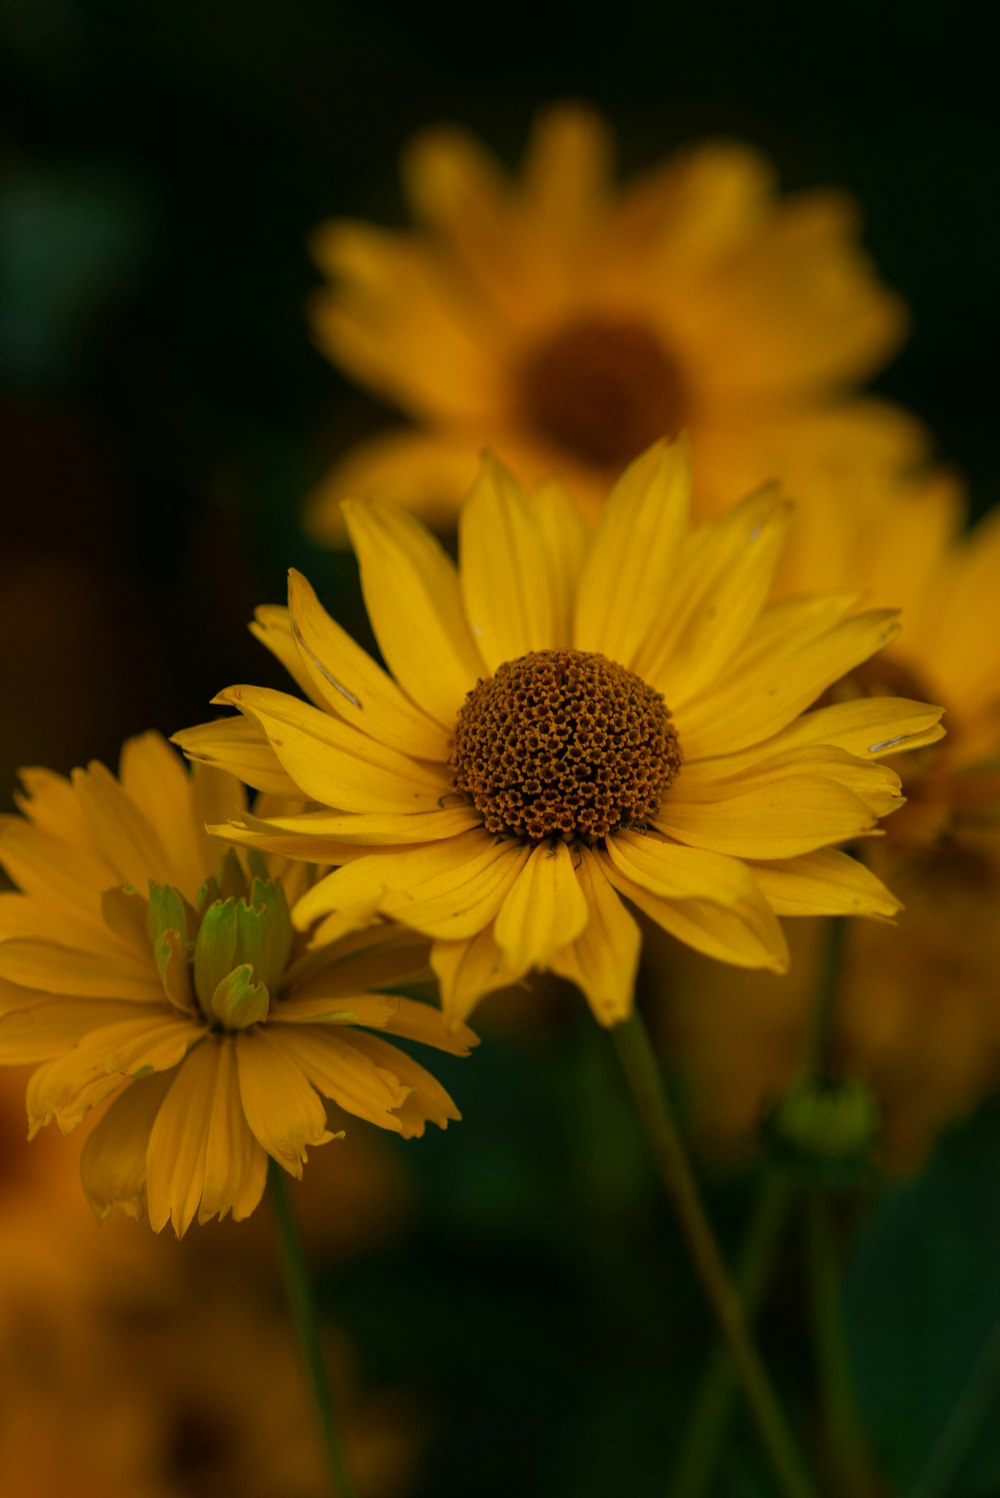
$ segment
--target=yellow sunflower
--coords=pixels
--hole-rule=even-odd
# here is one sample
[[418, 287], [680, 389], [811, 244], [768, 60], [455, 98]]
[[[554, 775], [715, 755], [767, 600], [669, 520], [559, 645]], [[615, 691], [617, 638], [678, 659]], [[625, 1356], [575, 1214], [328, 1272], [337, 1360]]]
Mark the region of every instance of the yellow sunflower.
[[343, 542], [340, 499], [375, 496], [403, 504], [435, 524], [453, 521], [486, 446], [529, 483], [555, 472], [584, 507], [597, 507], [621, 469], [654, 441], [685, 428], [692, 438], [700, 506], [713, 513], [772, 474], [797, 490], [816, 466], [858, 450], [887, 460], [911, 456], [919, 442], [913, 422], [883, 404], [845, 399], [850, 387], [877, 368], [900, 341], [906, 322], [900, 301], [879, 284], [857, 244], [857, 212], [848, 198], [830, 190], [779, 199], [771, 166], [747, 145], [715, 142], [684, 151], [620, 188], [614, 185], [610, 133], [596, 113], [560, 105], [537, 119], [519, 177], [511, 179], [481, 144], [461, 129], [435, 129], [417, 138], [404, 154], [404, 180], [419, 229], [390, 233], [357, 221], [333, 221], [317, 232], [312, 249], [331, 285], [314, 296], [311, 322], [317, 343], [337, 365], [414, 421], [350, 451], [314, 495], [307, 522], [320, 539]]
[[97, 762], [65, 779], [43, 769], [24, 772], [23, 815], [0, 820], [0, 861], [21, 892], [0, 894], [0, 1063], [35, 1064], [26, 1096], [31, 1133], [54, 1118], [67, 1133], [94, 1107], [112, 1100], [84, 1146], [81, 1163], [84, 1190], [99, 1217], [117, 1204], [134, 1217], [145, 1208], [157, 1232], [171, 1219], [177, 1234], [216, 1215], [244, 1219], [261, 1200], [268, 1156], [299, 1177], [309, 1147], [332, 1140], [324, 1098], [346, 1112], [408, 1137], [459, 1116], [450, 1097], [425, 1069], [373, 1031], [402, 1036], [463, 1055], [475, 1037], [446, 1028], [435, 1008], [371, 989], [397, 984], [427, 964], [411, 932], [383, 924], [333, 944], [314, 943], [307, 954], [289, 919], [288, 905], [304, 895], [314, 870], [220, 845], [204, 832], [204, 823], [240, 817], [247, 803], [241, 786], [226, 774], [198, 767], [193, 776], [158, 734], [146, 734], [124, 745], [119, 780]]
[[224, 835], [253, 847], [340, 867], [322, 877], [298, 902], [293, 918], [323, 941], [380, 911], [433, 938], [432, 961], [450, 1017], [463, 1018], [484, 993], [548, 968], [578, 984], [601, 1021], [611, 1025], [629, 1014], [641, 936], [626, 902], [696, 949], [736, 965], [784, 968], [787, 950], [777, 915], [837, 912], [892, 916], [898, 904], [877, 879], [835, 845], [866, 835], [900, 803], [898, 776], [878, 760], [893, 749], [930, 743], [940, 735], [938, 708], [885, 697], [804, 712], [828, 686], [893, 639], [898, 624], [889, 610], [859, 612], [854, 594], [809, 596], [769, 607], [766, 600], [787, 527], [790, 508], [772, 491], [752, 496], [721, 521], [688, 529], [690, 470], [684, 444], [659, 444], [631, 465], [606, 501], [593, 534], [562, 490], [550, 484], [529, 501], [507, 470], [488, 460], [461, 516], [458, 569], [422, 524], [404, 511], [379, 504], [346, 506], [371, 622], [390, 677], [322, 609], [305, 579], [292, 573], [289, 609], [261, 609], [256, 628], [313, 700], [252, 686], [231, 687], [216, 698], [244, 715], [177, 735], [190, 756], [227, 765], [250, 782], [316, 803], [304, 815], [241, 818]]

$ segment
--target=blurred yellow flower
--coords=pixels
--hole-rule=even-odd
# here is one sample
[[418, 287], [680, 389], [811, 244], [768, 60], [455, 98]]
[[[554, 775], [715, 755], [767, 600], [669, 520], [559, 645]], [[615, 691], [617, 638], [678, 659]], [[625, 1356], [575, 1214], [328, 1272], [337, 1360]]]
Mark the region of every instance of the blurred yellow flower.
[[452, 522], [485, 445], [529, 483], [557, 473], [573, 497], [593, 509], [619, 471], [653, 441], [688, 429], [695, 453], [699, 505], [714, 511], [771, 476], [797, 488], [817, 462], [847, 450], [900, 458], [916, 448], [915, 425], [889, 406], [846, 399], [850, 387], [882, 364], [902, 338], [906, 319], [900, 301], [879, 284], [857, 243], [857, 212], [849, 199], [831, 190], [780, 200], [770, 165], [745, 144], [711, 143], [685, 150], [620, 188], [614, 184], [610, 132], [594, 111], [564, 104], [537, 117], [519, 177], [511, 179], [482, 145], [461, 128], [430, 130], [411, 143], [404, 156], [404, 183], [420, 228], [391, 233], [357, 221], [334, 221], [317, 231], [312, 250], [331, 284], [313, 298], [312, 325], [317, 342], [336, 364], [415, 421], [350, 451], [313, 497], [306, 521], [320, 539], [343, 542], [340, 499], [375, 496], [404, 504], [432, 522]]
[[548, 968], [580, 986], [601, 1023], [614, 1024], [629, 1014], [641, 938], [625, 900], [687, 944], [726, 962], [781, 970], [788, 957], [777, 915], [824, 913], [892, 915], [898, 903], [866, 869], [833, 846], [865, 835], [900, 802], [898, 776], [877, 760], [894, 749], [931, 743], [939, 736], [938, 709], [902, 699], [850, 702], [802, 715], [822, 691], [890, 641], [897, 627], [891, 611], [857, 612], [855, 595], [809, 596], [770, 608], [766, 601], [786, 532], [790, 508], [772, 491], [752, 496], [721, 521], [690, 531], [687, 449], [659, 443], [628, 469], [603, 508], [593, 535], [563, 491], [551, 484], [529, 502], [507, 470], [488, 460], [461, 516], [459, 569], [419, 522], [402, 510], [371, 503], [347, 506], [368, 612], [391, 678], [327, 615], [304, 579], [292, 574], [289, 609], [260, 610], [256, 630], [300, 682], [314, 706], [276, 690], [234, 686], [216, 698], [245, 716], [183, 732], [177, 740], [192, 757], [223, 763], [248, 780], [319, 804], [303, 816], [244, 817], [224, 835], [276, 853], [345, 865], [320, 879], [294, 909], [302, 926], [321, 916], [317, 941], [382, 911], [433, 938], [432, 961], [451, 1018], [463, 1018], [484, 993]]
[[67, 1133], [96, 1105], [112, 1101], [82, 1150], [84, 1190], [100, 1217], [117, 1204], [134, 1217], [146, 1209], [157, 1232], [170, 1220], [177, 1234], [214, 1216], [246, 1217], [261, 1200], [268, 1155], [298, 1177], [309, 1147], [331, 1140], [324, 1097], [347, 1112], [408, 1137], [459, 1116], [449, 1096], [422, 1066], [369, 1030], [404, 1036], [464, 1055], [474, 1036], [445, 1029], [435, 1008], [371, 989], [398, 983], [427, 964], [411, 935], [384, 925], [303, 953], [304, 942], [292, 929], [287, 907], [309, 887], [310, 869], [227, 849], [207, 836], [203, 823], [241, 816], [247, 803], [241, 786], [222, 772], [201, 768], [192, 776], [161, 737], [149, 733], [124, 745], [120, 781], [96, 761], [67, 780], [44, 770], [25, 771], [23, 812], [0, 821], [0, 861], [22, 891], [0, 895], [0, 1062], [37, 1065], [26, 1092], [32, 1133], [54, 1118]]

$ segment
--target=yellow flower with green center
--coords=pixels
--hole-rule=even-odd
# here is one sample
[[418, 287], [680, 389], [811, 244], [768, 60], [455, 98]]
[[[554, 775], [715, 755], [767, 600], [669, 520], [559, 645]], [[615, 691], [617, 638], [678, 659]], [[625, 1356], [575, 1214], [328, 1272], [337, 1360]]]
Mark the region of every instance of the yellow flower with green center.
[[314, 870], [254, 851], [245, 854], [208, 836], [204, 823], [241, 817], [247, 805], [242, 787], [226, 773], [198, 766], [193, 776], [159, 735], [147, 734], [124, 745], [119, 780], [96, 762], [66, 779], [42, 769], [24, 772], [23, 815], [0, 818], [0, 861], [21, 892], [0, 894], [0, 1063], [37, 1065], [26, 1094], [32, 1133], [53, 1119], [68, 1133], [97, 1105], [109, 1104], [83, 1149], [83, 1187], [99, 1217], [118, 1204], [135, 1217], [145, 1208], [157, 1232], [170, 1219], [178, 1235], [216, 1215], [244, 1219], [261, 1200], [268, 1157], [299, 1177], [309, 1148], [333, 1140], [326, 1104], [407, 1137], [421, 1135], [428, 1119], [443, 1127], [460, 1116], [448, 1094], [422, 1066], [382, 1037], [391, 1034], [464, 1055], [476, 1037], [446, 1028], [436, 1008], [381, 991], [427, 969], [427, 946], [410, 931], [382, 923], [335, 942], [307, 943], [292, 927], [288, 906], [307, 892]]
[[340, 543], [344, 536], [339, 500], [371, 496], [403, 504], [435, 524], [453, 521], [486, 446], [529, 483], [556, 473], [583, 507], [594, 511], [623, 467], [654, 441], [686, 429], [692, 438], [702, 513], [715, 512], [768, 475], [780, 475], [790, 492], [807, 494], [810, 475], [849, 453], [907, 460], [919, 445], [913, 422], [881, 403], [844, 398], [851, 384], [873, 372], [900, 341], [906, 320], [900, 301], [879, 284], [856, 242], [856, 209], [842, 194], [820, 190], [782, 201], [770, 165], [748, 146], [715, 141], [678, 154], [619, 188], [613, 180], [610, 132], [594, 111], [561, 105], [538, 116], [519, 175], [512, 179], [480, 143], [461, 129], [433, 129], [417, 138], [404, 153], [404, 183], [419, 227], [410, 232], [386, 232], [356, 221], [332, 221], [315, 235], [313, 254], [331, 283], [314, 297], [311, 322], [317, 343], [337, 365], [413, 421], [351, 450], [314, 496], [308, 520], [317, 537]]
[[506, 470], [489, 460], [461, 516], [458, 568], [426, 529], [406, 512], [379, 504], [346, 506], [369, 615], [389, 676], [324, 612], [304, 578], [292, 573], [289, 607], [259, 610], [256, 631], [296, 677], [311, 703], [276, 690], [236, 685], [217, 698], [244, 715], [185, 731], [177, 739], [189, 756], [226, 765], [251, 783], [314, 803], [304, 814], [243, 818], [224, 833], [247, 846], [339, 867], [324, 875], [297, 903], [292, 918], [323, 941], [380, 911], [431, 937], [444, 1008], [457, 1020], [485, 993], [549, 968], [583, 988], [599, 1020], [611, 1025], [629, 1014], [640, 943], [633, 907], [691, 946], [729, 963], [782, 969], [788, 957], [777, 916], [828, 913], [892, 916], [898, 904], [873, 874], [834, 845], [865, 836], [901, 802], [898, 777], [880, 758], [939, 738], [939, 709], [903, 699], [878, 698], [806, 711], [827, 687], [893, 639], [898, 625], [891, 610], [859, 611], [855, 594], [819, 595], [766, 603], [789, 521], [789, 507], [772, 491], [752, 496], [721, 521], [689, 529], [689, 466], [683, 445], [656, 445], [625, 471], [591, 532], [560, 488], [550, 484], [529, 500]]

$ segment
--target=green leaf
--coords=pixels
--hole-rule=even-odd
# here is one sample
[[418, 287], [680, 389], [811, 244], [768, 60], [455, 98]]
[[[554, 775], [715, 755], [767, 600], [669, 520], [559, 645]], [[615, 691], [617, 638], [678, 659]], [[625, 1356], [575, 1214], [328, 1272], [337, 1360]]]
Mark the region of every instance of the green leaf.
[[243, 964], [227, 974], [217, 985], [211, 998], [210, 1011], [226, 1029], [242, 1029], [266, 1019], [269, 1006], [269, 993], [265, 984], [254, 982], [251, 964]]

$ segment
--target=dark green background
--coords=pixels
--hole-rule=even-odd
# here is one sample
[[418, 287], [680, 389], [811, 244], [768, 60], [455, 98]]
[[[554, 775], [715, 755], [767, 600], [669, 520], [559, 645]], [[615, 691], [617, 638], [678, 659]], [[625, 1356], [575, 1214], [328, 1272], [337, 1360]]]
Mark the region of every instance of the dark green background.
[[[940, 458], [967, 473], [977, 511], [996, 499], [999, 219], [994, 64], [979, 6], [915, 4], [536, 4], [445, 8], [275, 0], [85, 4], [75, 0], [0, 0], [3, 28], [0, 217], [0, 490], [4, 511], [0, 565], [0, 761], [5, 796], [20, 762], [67, 768], [94, 755], [112, 763], [127, 733], [201, 721], [213, 692], [230, 681], [284, 682], [243, 628], [256, 602], [281, 600], [286, 566], [300, 565], [347, 619], [358, 607], [352, 564], [314, 549], [297, 531], [301, 497], [340, 446], [386, 417], [311, 349], [302, 306], [317, 278], [304, 248], [311, 227], [332, 214], [404, 222], [396, 172], [398, 147], [414, 128], [447, 118], [466, 121], [513, 163], [536, 105], [572, 95], [601, 105], [618, 128], [624, 167], [640, 167], [682, 141], [723, 133], [755, 141], [773, 156], [789, 189], [835, 183], [858, 196], [881, 273], [913, 306], [915, 335], [875, 388], [907, 404], [935, 430]], [[493, 1038], [472, 1061], [447, 1070], [468, 1122], [406, 1152], [425, 1193], [417, 1222], [378, 1256], [330, 1270], [328, 1303], [357, 1336], [371, 1381], [421, 1384], [434, 1416], [420, 1498], [660, 1495], [706, 1345], [705, 1321], [602, 1039], [574, 1001], [534, 1041]], [[862, 1394], [889, 1472], [910, 1484], [998, 1314], [1000, 1136], [990, 1114], [951, 1142], [925, 1182], [893, 1189], [866, 1224], [852, 1261], [849, 1302]], [[799, 1254], [791, 1234], [764, 1325], [781, 1378], [810, 1442], [811, 1365], [798, 1307]], [[767, 1495], [753, 1442], [741, 1427], [725, 1449], [719, 1495]], [[712, 1206], [734, 1239], [755, 1183], [751, 1171], [713, 1182]], [[982, 1438], [955, 1495], [1000, 1493], [998, 1442]]]

